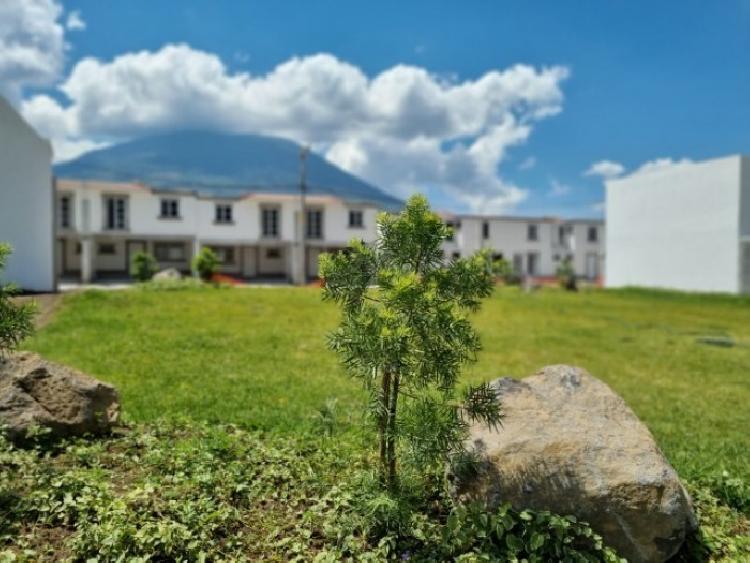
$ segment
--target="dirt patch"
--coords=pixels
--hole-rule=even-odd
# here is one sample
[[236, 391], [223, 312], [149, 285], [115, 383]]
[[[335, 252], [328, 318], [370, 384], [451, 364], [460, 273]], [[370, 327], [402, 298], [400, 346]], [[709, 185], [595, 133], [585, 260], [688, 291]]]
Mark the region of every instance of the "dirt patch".
[[25, 295], [14, 298], [19, 302], [37, 302], [38, 312], [35, 318], [35, 325], [38, 330], [47, 325], [53, 318], [62, 300], [63, 295], [60, 293], [39, 293], [41, 294]]

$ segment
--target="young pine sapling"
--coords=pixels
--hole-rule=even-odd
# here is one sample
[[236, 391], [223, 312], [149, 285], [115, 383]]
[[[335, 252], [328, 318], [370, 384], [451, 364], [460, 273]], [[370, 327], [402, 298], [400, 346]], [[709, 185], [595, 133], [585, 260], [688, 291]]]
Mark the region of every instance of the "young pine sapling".
[[[0, 358], [6, 354], [16, 349], [23, 339], [32, 334], [34, 329], [33, 321], [36, 308], [34, 303], [15, 303], [10, 298], [18, 292], [15, 287], [9, 284], [3, 284], [0, 280]], [[1, 275], [11, 251], [10, 246], [5, 243], [0, 243], [0, 273]]]
[[444, 264], [441, 244], [451, 232], [438, 215], [432, 213], [424, 196], [414, 196], [407, 203], [405, 210], [397, 215], [382, 214], [378, 220], [379, 242], [372, 247], [353, 240], [347, 252], [322, 255], [320, 262], [324, 299], [335, 301], [342, 309], [341, 325], [329, 337], [329, 347], [339, 354], [349, 373], [362, 381], [371, 394], [371, 414], [378, 430], [380, 475], [383, 485], [392, 490], [398, 487], [398, 445], [402, 443], [407, 459], [422, 467], [463, 451], [469, 425], [477, 420], [497, 426], [501, 415], [494, 391], [487, 384], [468, 388], [462, 400], [457, 396], [456, 386], [462, 365], [474, 359], [481, 343], [466, 314], [477, 310], [481, 299], [492, 294], [493, 280], [490, 258], [485, 252]]

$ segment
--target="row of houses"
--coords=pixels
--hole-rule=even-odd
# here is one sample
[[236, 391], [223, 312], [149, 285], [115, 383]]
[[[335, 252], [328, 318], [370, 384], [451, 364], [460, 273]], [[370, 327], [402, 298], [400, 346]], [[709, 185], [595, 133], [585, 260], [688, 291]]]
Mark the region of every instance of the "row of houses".
[[[174, 182], [113, 179], [104, 167], [64, 168], [60, 177], [51, 177], [49, 143], [38, 136], [7, 103], [0, 101], [0, 134], [3, 140], [0, 187], [0, 240], [10, 241], [16, 250], [7, 270], [8, 277], [29, 290], [46, 291], [54, 289], [61, 280], [86, 282], [126, 278], [133, 254], [144, 250], [154, 255], [161, 267], [189, 272], [191, 260], [202, 247], [211, 247], [221, 260], [220, 271], [243, 279], [281, 279], [300, 284], [317, 276], [319, 254], [344, 249], [353, 238], [374, 244], [378, 237], [376, 221], [379, 211], [393, 209], [393, 202], [375, 189], [355, 183], [345, 190], [334, 180], [329, 191], [324, 184], [301, 198], [298, 185], [289, 190], [253, 185], [227, 185], [225, 178], [196, 187]], [[509, 259], [519, 275], [553, 276], [561, 260], [572, 259], [579, 275], [594, 279], [601, 273], [605, 228], [601, 221], [459, 215], [444, 215], [454, 234], [444, 247], [446, 260], [468, 256], [483, 248], [490, 248], [494, 257]]]

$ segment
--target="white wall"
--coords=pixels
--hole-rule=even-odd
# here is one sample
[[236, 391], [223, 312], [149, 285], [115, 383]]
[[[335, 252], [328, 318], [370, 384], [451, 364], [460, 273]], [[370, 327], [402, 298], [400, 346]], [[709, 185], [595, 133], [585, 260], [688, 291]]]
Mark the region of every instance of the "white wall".
[[638, 174], [607, 182], [606, 193], [607, 234], [606, 283], [607, 287], [638, 286], [697, 291], [735, 292], [739, 290], [739, 225], [740, 157], [735, 156]]
[[53, 194], [51, 170], [52, 151], [49, 142], [41, 138], [15, 111], [4, 99], [0, 96], [0, 241], [9, 242], [14, 249], [2, 276], [3, 280], [12, 282], [25, 289], [36, 291], [54, 291], [56, 287], [54, 270], [55, 262], [55, 250], [53, 228]]

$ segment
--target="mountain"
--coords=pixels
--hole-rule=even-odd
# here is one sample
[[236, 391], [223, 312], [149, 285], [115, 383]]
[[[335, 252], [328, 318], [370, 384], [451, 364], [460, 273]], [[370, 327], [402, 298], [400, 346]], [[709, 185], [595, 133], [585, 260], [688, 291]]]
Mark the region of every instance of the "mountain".
[[[200, 131], [180, 131], [171, 133], [141, 138], [87, 153], [75, 159], [55, 166], [54, 171], [57, 178], [122, 182], [140, 182], [161, 190], [188, 189], [205, 196], [228, 197], [240, 197], [249, 193], [299, 193], [300, 146], [289, 140], [258, 135], [239, 135]], [[339, 168], [315, 153], [310, 153], [307, 159], [307, 181], [308, 193], [334, 195], [350, 201], [375, 203], [386, 209], [399, 209], [403, 202], [378, 188]]]

